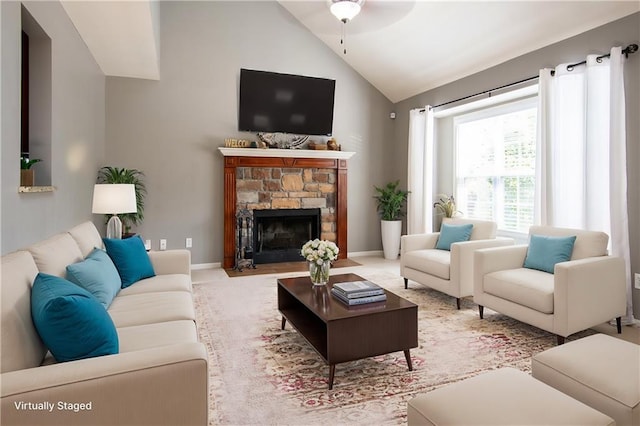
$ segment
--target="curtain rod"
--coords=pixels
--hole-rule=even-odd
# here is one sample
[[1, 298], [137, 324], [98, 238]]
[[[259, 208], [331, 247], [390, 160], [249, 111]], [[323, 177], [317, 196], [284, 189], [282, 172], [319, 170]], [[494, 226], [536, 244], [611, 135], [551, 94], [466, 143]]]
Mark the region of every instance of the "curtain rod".
[[[432, 109], [447, 105], [464, 100], [489, 93], [489, 97], [492, 92], [534, 80], [540, 77], [537, 75], [528, 78], [487, 90], [450, 101], [429, 107]], [[638, 51], [638, 44], [631, 44], [621, 51], [625, 56], [625, 57]], [[572, 71], [575, 67], [586, 64], [586, 60], [576, 63], [567, 65], [567, 70]], [[596, 57], [596, 61], [599, 63], [604, 58], [610, 57], [610, 53]], [[426, 108], [421, 108], [418, 112], [424, 112]], [[551, 75], [554, 75], [553, 70]]]

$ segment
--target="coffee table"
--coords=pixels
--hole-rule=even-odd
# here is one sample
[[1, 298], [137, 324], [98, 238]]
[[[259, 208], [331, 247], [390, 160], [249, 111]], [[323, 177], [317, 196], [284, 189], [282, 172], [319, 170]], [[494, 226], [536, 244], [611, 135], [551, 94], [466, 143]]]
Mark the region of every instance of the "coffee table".
[[316, 287], [312, 286], [309, 276], [277, 279], [278, 288], [278, 308], [282, 316], [281, 326], [284, 331], [287, 320], [299, 332], [326, 362], [329, 366], [329, 389], [333, 388], [336, 364], [380, 355], [403, 350], [409, 371], [413, 371], [410, 353], [410, 349], [418, 346], [417, 337], [417, 305], [385, 290], [387, 301], [354, 306], [348, 306], [331, 295], [330, 291], [334, 283], [365, 280], [356, 274], [331, 275], [328, 286]]

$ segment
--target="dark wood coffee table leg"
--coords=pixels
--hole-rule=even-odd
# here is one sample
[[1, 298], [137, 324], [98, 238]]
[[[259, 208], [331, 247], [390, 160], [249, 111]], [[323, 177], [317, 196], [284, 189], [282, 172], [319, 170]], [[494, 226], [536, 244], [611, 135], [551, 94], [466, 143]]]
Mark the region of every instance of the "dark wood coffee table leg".
[[333, 386], [334, 379], [335, 373], [335, 364], [333, 364], [329, 366], [330, 370], [329, 371], [329, 390], [332, 390]]
[[407, 362], [408, 368], [409, 371], [413, 371], [412, 362], [410, 355], [410, 350], [404, 350], [405, 357]]
[[281, 329], [283, 330], [285, 329], [286, 319], [283, 315], [281, 323]]

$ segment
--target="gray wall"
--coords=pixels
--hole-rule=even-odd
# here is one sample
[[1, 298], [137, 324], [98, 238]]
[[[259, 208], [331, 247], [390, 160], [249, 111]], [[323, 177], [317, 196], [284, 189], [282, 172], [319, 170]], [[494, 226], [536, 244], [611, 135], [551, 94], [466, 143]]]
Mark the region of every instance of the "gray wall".
[[[20, 120], [20, 90], [21, 2], [3, 0], [0, 4], [1, 16], [1, 105], [2, 116], [0, 124], [1, 144], [1, 250], [3, 254], [28, 245], [86, 220], [95, 219], [91, 213], [91, 199], [96, 170], [104, 157], [105, 111], [105, 78], [60, 4], [56, 2], [25, 2], [24, 6], [52, 40], [51, 79], [51, 164], [46, 165], [51, 171], [51, 184], [57, 188], [56, 192], [19, 194]], [[40, 163], [33, 167], [37, 176]]]
[[185, 248], [185, 237], [193, 237], [192, 262], [196, 264], [222, 262], [223, 251], [223, 157], [217, 150], [229, 136], [256, 139], [254, 134], [237, 132], [239, 75], [240, 67], [336, 79], [334, 135], [343, 150], [357, 152], [349, 161], [348, 182], [348, 251], [381, 249], [379, 223], [375, 210], [372, 184], [381, 185], [392, 177], [384, 152], [393, 136], [394, 123], [388, 117], [393, 105], [323, 43], [313, 35], [276, 2], [160, 2], [160, 82], [107, 77], [106, 136], [107, 155], [105, 164], [140, 169], [145, 173], [148, 192], [145, 209], [145, 221], [135, 229], [157, 249], [161, 238], [166, 238], [168, 248]]
[[[387, 152], [388, 158], [393, 158], [394, 169], [399, 173], [406, 170], [408, 129], [408, 117], [410, 109], [428, 105], [435, 105], [537, 75], [539, 69], [546, 67], [554, 67], [561, 63], [582, 61], [589, 53], [607, 53], [613, 45], [627, 46], [632, 43], [638, 43], [640, 39], [640, 12], [522, 56], [455, 82], [418, 95], [396, 104], [395, 108], [397, 115], [396, 121], [394, 149]], [[632, 272], [640, 273], [640, 171], [638, 167], [640, 159], [640, 82], [640, 52], [629, 56], [625, 69], [627, 123], [628, 203]], [[450, 168], [453, 164], [453, 157], [446, 158], [445, 154], [452, 152], [449, 146], [436, 147], [438, 154], [438, 178], [452, 175]], [[635, 317], [640, 318], [640, 290], [633, 291]], [[435, 183], [442, 190], [447, 190], [447, 182]]]

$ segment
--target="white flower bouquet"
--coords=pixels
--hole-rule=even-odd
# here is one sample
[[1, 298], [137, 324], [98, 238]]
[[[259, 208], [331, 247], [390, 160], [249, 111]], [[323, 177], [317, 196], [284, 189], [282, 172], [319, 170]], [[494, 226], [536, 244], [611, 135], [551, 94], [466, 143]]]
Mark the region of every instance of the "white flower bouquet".
[[301, 255], [309, 262], [314, 262], [320, 265], [326, 261], [333, 261], [337, 259], [339, 251], [339, 249], [336, 244], [330, 241], [315, 239], [304, 244], [301, 250]]
[[304, 244], [301, 250], [301, 255], [308, 261], [311, 281], [315, 285], [327, 285], [329, 278], [330, 263], [338, 258], [339, 249], [336, 244], [330, 241], [315, 239]]

